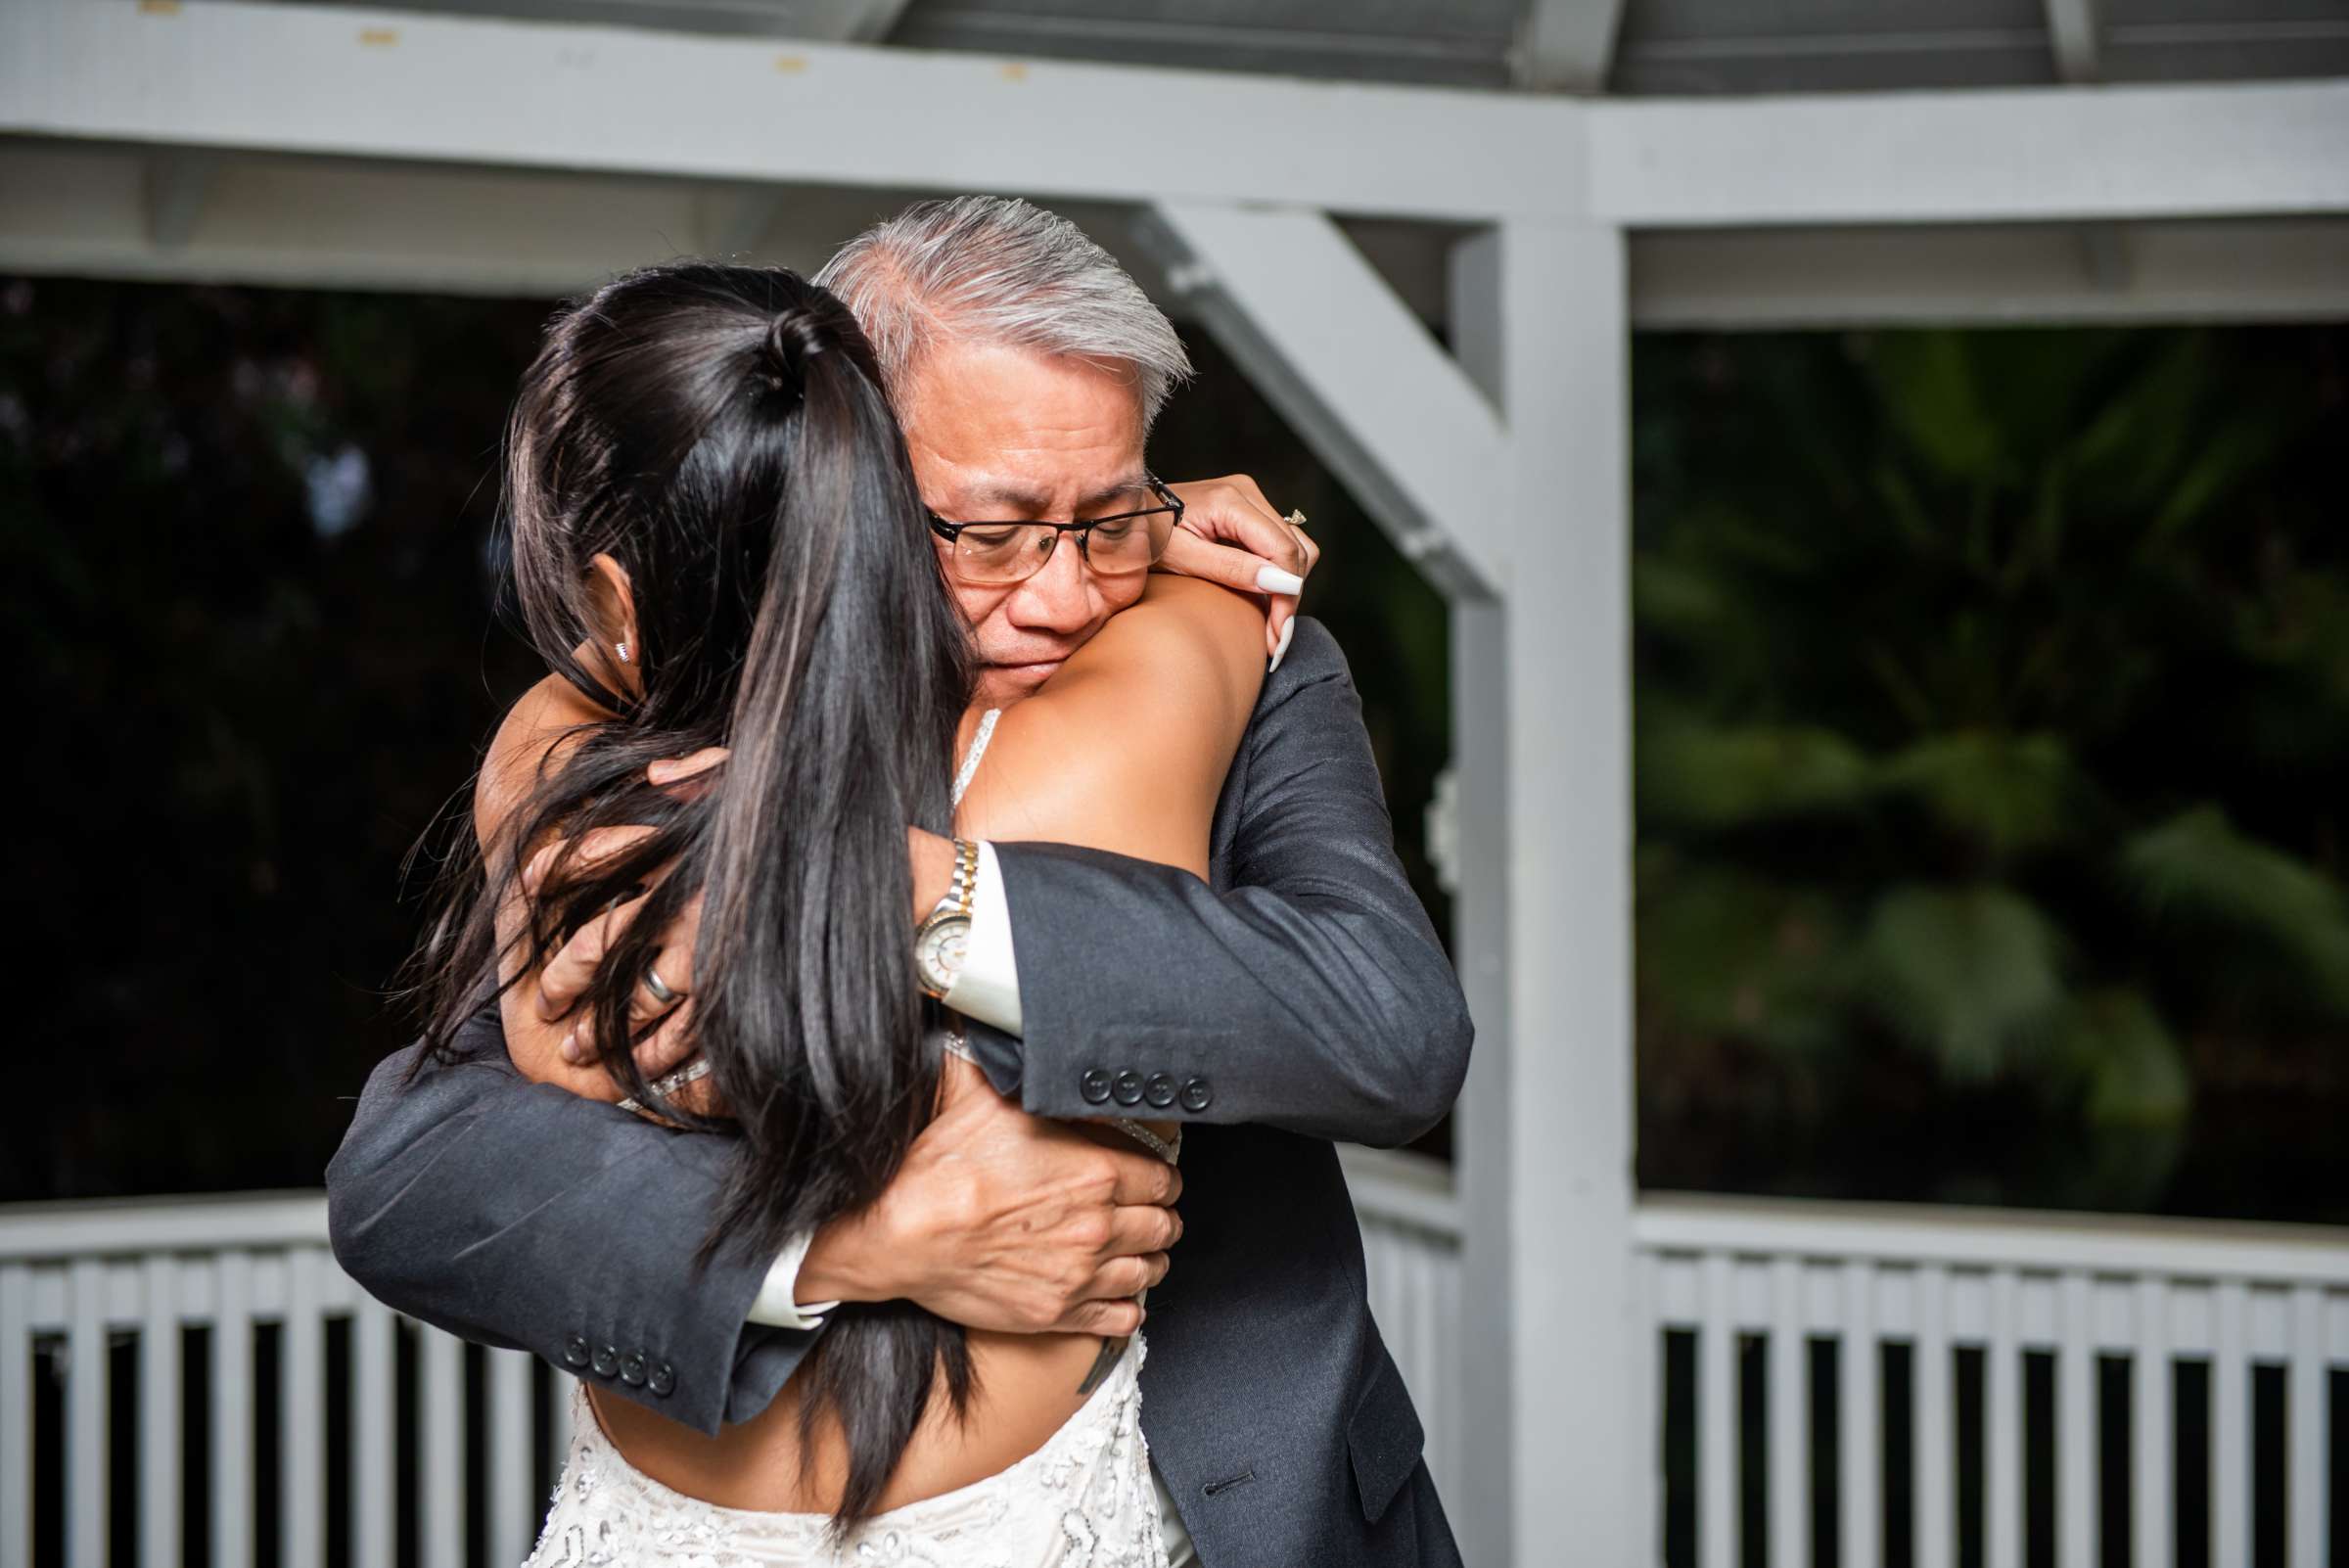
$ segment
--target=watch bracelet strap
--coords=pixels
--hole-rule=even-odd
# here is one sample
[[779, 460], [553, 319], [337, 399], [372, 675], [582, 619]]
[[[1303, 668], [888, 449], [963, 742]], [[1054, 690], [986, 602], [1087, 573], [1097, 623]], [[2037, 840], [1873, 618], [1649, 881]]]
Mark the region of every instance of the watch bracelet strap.
[[974, 841], [957, 838], [953, 840], [955, 859], [946, 899], [941, 904], [942, 911], [949, 904], [953, 913], [967, 916], [971, 912], [975, 899], [979, 862], [979, 845]]

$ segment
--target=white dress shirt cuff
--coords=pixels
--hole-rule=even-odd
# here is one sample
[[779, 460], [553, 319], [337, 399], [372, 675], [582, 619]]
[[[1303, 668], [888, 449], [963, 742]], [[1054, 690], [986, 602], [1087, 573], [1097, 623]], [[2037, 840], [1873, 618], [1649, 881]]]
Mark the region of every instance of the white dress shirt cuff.
[[838, 1301], [802, 1305], [795, 1300], [799, 1273], [812, 1239], [812, 1232], [792, 1238], [769, 1268], [764, 1283], [747, 1314], [750, 1322], [791, 1329], [808, 1330], [820, 1326], [825, 1315], [839, 1306]]
[[973, 895], [971, 922], [963, 966], [943, 999], [957, 1013], [1016, 1036], [1022, 1032], [1022, 1012], [1011, 921], [992, 845], [979, 844], [977, 885]]

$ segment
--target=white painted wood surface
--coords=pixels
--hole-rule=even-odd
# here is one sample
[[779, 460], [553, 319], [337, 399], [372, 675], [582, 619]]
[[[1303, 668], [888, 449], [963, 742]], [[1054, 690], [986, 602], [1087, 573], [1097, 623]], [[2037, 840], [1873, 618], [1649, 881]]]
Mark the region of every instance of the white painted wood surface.
[[[1829, 1479], [1847, 1564], [1877, 1562], [1882, 1347], [1911, 1346], [1919, 1563], [1935, 1535], [1957, 1536], [1956, 1498], [1928, 1501], [1932, 1474], [1957, 1475], [1955, 1389], [1932, 1390], [1925, 1366], [1976, 1347], [1984, 1351], [1985, 1540], [1992, 1568], [2020, 1560], [2023, 1355], [2055, 1355], [2060, 1560], [2095, 1559], [2094, 1499], [2101, 1479], [2094, 1447], [2096, 1357], [2130, 1358], [2135, 1422], [2124, 1449], [2136, 1493], [2134, 1562], [2175, 1561], [2167, 1476], [2198, 1463], [2211, 1475], [2211, 1561], [2245, 1561], [2253, 1463], [2285, 1471], [2287, 1562], [2321, 1564], [2328, 1522], [2326, 1378], [2349, 1365], [2349, 1235], [2325, 1229], [1651, 1195], [1635, 1214], [1641, 1319], [1638, 1421], [1622, 1443], [1648, 1469], [1663, 1437], [1654, 1347], [1669, 1333], [1697, 1336], [1699, 1560], [1738, 1561], [1736, 1343], [1766, 1335], [1768, 1526], [1773, 1554], [1808, 1561], [1808, 1356], [1781, 1349], [1822, 1339], [1834, 1349], [1843, 1467]], [[347, 1465], [351, 1560], [382, 1565], [404, 1534], [431, 1564], [464, 1563], [464, 1500], [477, 1490], [486, 1502], [491, 1564], [518, 1561], [540, 1513], [534, 1468], [557, 1454], [569, 1378], [536, 1374], [518, 1352], [487, 1353], [485, 1444], [465, 1441], [463, 1348], [366, 1300], [326, 1252], [322, 1199], [265, 1194], [254, 1199], [0, 1209], [0, 1565], [32, 1562], [28, 1464], [36, 1439], [67, 1463], [67, 1564], [87, 1564], [105, 1524], [70, 1479], [76, 1453], [108, 1451], [105, 1357], [85, 1348], [135, 1339], [142, 1383], [131, 1465], [115, 1479], [139, 1489], [141, 1561], [178, 1561], [180, 1543], [153, 1521], [174, 1516], [179, 1378], [151, 1382], [187, 1327], [211, 1329], [213, 1475], [214, 1560], [253, 1560], [253, 1332], [281, 1334], [280, 1474], [308, 1495], [278, 1504], [324, 1556], [326, 1467]], [[1423, 1417], [1429, 1465], [1450, 1499], [1467, 1495], [1459, 1465], [1482, 1413], [1463, 1406], [1462, 1206], [1444, 1168], [1408, 1155], [1343, 1150], [1363, 1236], [1369, 1303]], [[422, 1509], [408, 1518], [396, 1506], [395, 1335], [414, 1334]], [[2167, 1411], [2171, 1369], [2181, 1360], [2210, 1363], [2212, 1442], [2206, 1454], [2181, 1452]], [[2286, 1451], [2251, 1453], [2250, 1367], [2284, 1371]], [[294, 1375], [333, 1322], [349, 1319], [350, 1358], [340, 1389]], [[63, 1379], [64, 1431], [33, 1431], [34, 1378]], [[1617, 1514], [1652, 1544], [1652, 1475]], [[348, 1410], [348, 1452], [326, 1453], [322, 1427], [330, 1399]]]

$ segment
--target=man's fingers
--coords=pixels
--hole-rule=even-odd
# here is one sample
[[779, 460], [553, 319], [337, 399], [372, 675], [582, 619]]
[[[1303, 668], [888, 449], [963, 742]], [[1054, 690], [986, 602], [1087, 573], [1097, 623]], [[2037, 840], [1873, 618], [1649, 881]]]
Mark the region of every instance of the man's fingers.
[[543, 880], [567, 852], [575, 871], [589, 872], [599, 863], [625, 853], [654, 832], [653, 828], [636, 825], [622, 825], [594, 829], [576, 839], [558, 839], [535, 852], [526, 863], [520, 876], [525, 893], [535, 895]]
[[1068, 1312], [1054, 1327], [1055, 1331], [1084, 1334], [1107, 1338], [1126, 1338], [1137, 1331], [1145, 1315], [1139, 1303], [1128, 1298], [1124, 1299], [1085, 1302]]
[[1120, 1208], [1113, 1214], [1108, 1251], [1111, 1256], [1144, 1256], [1163, 1253], [1176, 1243], [1181, 1233], [1181, 1222], [1175, 1211], [1169, 1207], [1145, 1204]]
[[1111, 1150], [1109, 1154], [1116, 1164], [1111, 1202], [1119, 1208], [1140, 1205], [1167, 1207], [1178, 1201], [1183, 1180], [1178, 1169], [1147, 1154]]

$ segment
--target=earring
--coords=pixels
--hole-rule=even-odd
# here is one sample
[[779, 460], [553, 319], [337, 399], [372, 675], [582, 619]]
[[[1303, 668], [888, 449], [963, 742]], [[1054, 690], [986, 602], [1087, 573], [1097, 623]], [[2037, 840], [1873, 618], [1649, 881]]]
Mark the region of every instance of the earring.
[[622, 641], [615, 644], [618, 657], [622, 663], [626, 664], [632, 661], [630, 646], [626, 641]]

